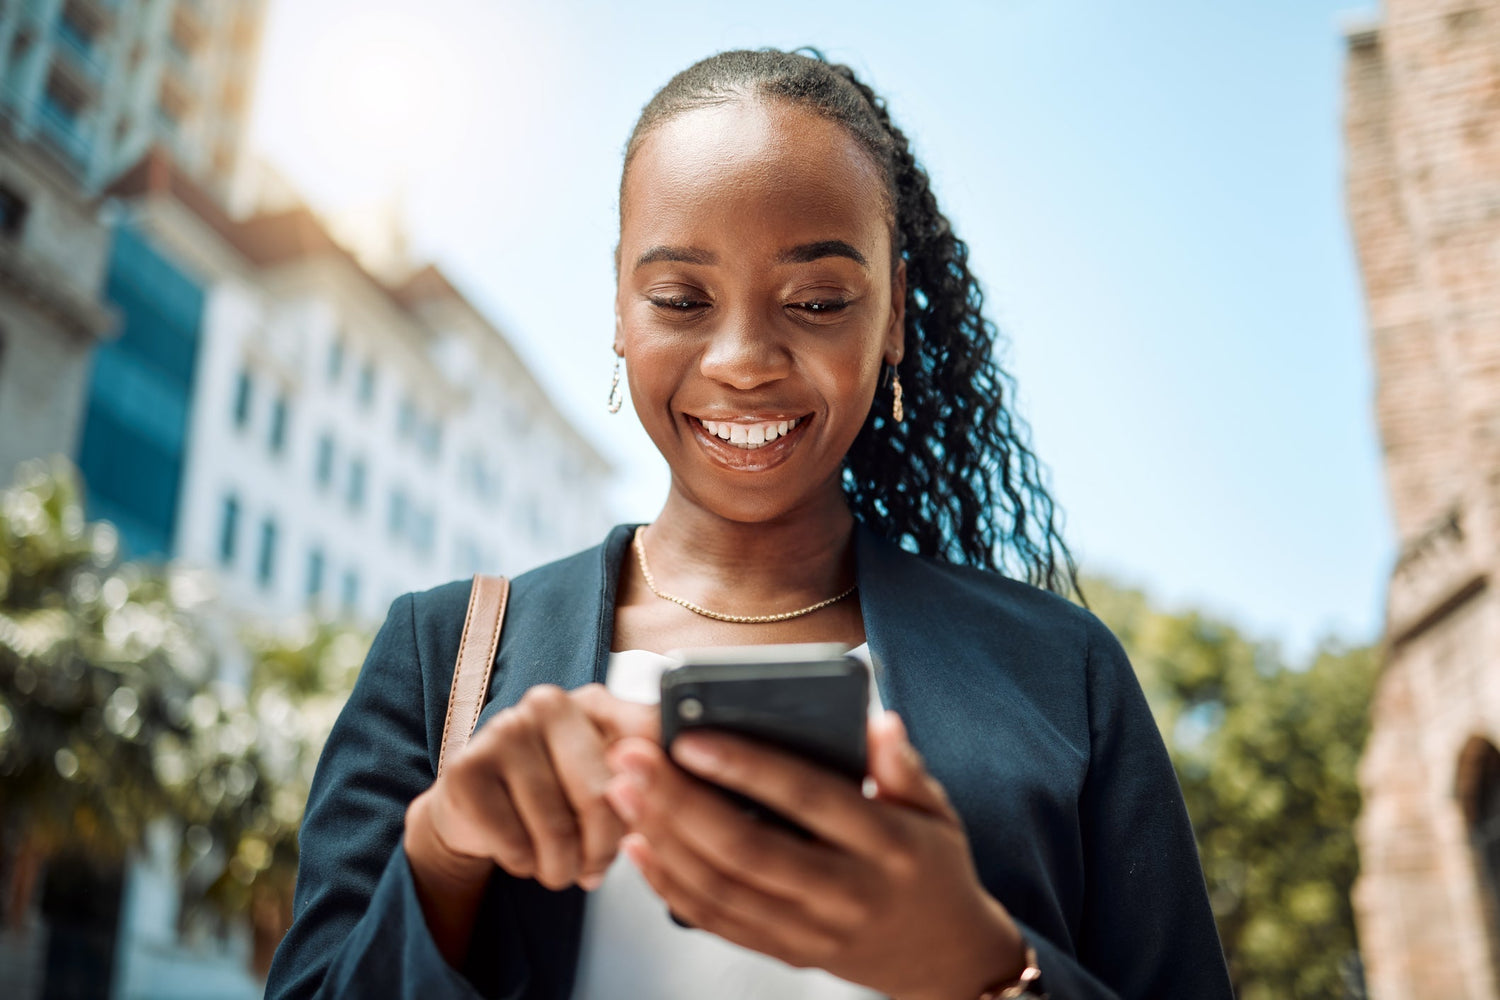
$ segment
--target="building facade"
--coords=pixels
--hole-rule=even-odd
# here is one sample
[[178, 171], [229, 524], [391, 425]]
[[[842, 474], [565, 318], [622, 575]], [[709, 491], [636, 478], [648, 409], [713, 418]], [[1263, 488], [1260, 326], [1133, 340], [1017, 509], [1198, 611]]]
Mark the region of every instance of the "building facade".
[[93, 205], [49, 151], [20, 141], [0, 123], [0, 483], [8, 483], [18, 462], [39, 455], [72, 452], [77, 439], [90, 358], [95, 345], [115, 331], [116, 317], [99, 299], [109, 246], [109, 233], [97, 220]]
[[[396, 277], [372, 274], [307, 207], [293, 206], [236, 221], [164, 155], [151, 154], [108, 189], [117, 235], [112, 268], [133, 271], [120, 350], [101, 350], [80, 458], [93, 506], [116, 522], [127, 550], [215, 571], [226, 607], [272, 621], [304, 613], [376, 623], [397, 595], [481, 571], [514, 573], [597, 542], [608, 524], [609, 465], [559, 411], [501, 332], [434, 265], [412, 266]], [[153, 466], [178, 483], [170, 498], [143, 489], [127, 469], [169, 453], [176, 457]], [[117, 420], [106, 403], [150, 382], [156, 403]], [[137, 313], [150, 317], [151, 342], [133, 346], [131, 320]], [[97, 414], [110, 445], [92, 453]], [[132, 364], [148, 372], [122, 376]]]
[[130, 296], [133, 264], [150, 265], [140, 247], [123, 246], [98, 218], [98, 192], [155, 144], [207, 189], [225, 201], [236, 187], [266, 0], [0, 0], [0, 481], [9, 482], [17, 462], [28, 457], [77, 451], [93, 350], [125, 321], [126, 342], [111, 349], [105, 363], [129, 362], [151, 333], [134, 301], [120, 318], [106, 301]]
[[1353, 896], [1370, 995], [1378, 1000], [1492, 1000], [1500, 995], [1500, 635], [1500, 596], [1492, 578], [1500, 568], [1500, 138], [1500, 0], [1387, 0], [1381, 22], [1349, 32], [1346, 71], [1347, 197], [1368, 306], [1370, 341], [1377, 379], [1376, 402], [1390, 501], [1401, 545], [1388, 590], [1385, 637], [1387, 660], [1372, 710], [1372, 730], [1360, 770], [1364, 804], [1357, 828], [1362, 871]]
[[183, 168], [226, 199], [241, 157], [266, 6], [265, 0], [3, 0], [0, 4], [0, 109], [12, 120], [18, 137], [45, 145], [61, 157], [90, 193], [98, 191], [154, 145], [162, 145]]

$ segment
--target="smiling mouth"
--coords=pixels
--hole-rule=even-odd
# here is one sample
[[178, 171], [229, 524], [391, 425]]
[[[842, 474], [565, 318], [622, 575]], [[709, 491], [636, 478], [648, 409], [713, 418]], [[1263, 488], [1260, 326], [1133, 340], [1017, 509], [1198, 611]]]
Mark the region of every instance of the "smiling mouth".
[[711, 459], [724, 466], [742, 472], [764, 471], [780, 464], [790, 456], [804, 434], [813, 416], [808, 414], [801, 417], [771, 420], [719, 421], [688, 415], [687, 421], [694, 431], [694, 436]]
[[794, 418], [787, 420], [743, 423], [739, 422], [705, 420], [694, 417], [694, 421], [708, 433], [733, 447], [748, 450], [759, 449], [773, 442], [780, 437], [784, 437], [797, 428], [806, 418]]

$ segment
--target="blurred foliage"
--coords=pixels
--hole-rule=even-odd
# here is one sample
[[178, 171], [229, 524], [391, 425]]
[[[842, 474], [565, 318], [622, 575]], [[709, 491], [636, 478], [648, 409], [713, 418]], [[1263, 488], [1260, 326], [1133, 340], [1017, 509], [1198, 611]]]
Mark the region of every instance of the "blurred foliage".
[[[226, 913], [245, 912], [265, 900], [288, 913], [297, 864], [297, 834], [319, 753], [350, 690], [369, 645], [369, 637], [346, 629], [303, 619], [287, 631], [252, 630], [241, 637], [253, 660], [247, 691], [232, 690], [212, 703], [217, 715], [204, 732], [212, 737], [190, 748], [188, 756], [199, 769], [200, 794], [179, 802], [177, 814], [188, 824], [183, 842], [190, 894], [202, 884], [201, 900]], [[203, 872], [217, 873], [204, 884]]]
[[140, 842], [146, 823], [169, 812], [178, 786], [189, 776], [164, 766], [171, 745], [195, 738], [195, 715], [189, 710], [195, 693], [207, 680], [212, 667], [183, 612], [194, 602], [192, 579], [174, 579], [117, 562], [117, 536], [111, 525], [84, 523], [76, 477], [66, 465], [24, 465], [14, 486], [0, 494], [0, 803], [0, 821], [11, 838], [22, 835], [44, 854], [75, 846], [95, 856], [119, 857]]
[[1231, 626], [1195, 612], [1169, 613], [1151, 607], [1144, 594], [1095, 579], [1084, 584], [1091, 606], [1125, 645], [1171, 752], [1197, 837], [1211, 901], [1239, 1000], [1305, 1000], [1361, 995], [1350, 892], [1359, 867], [1352, 829], [1360, 804], [1355, 770], [1368, 732], [1369, 710], [1380, 661], [1377, 649], [1325, 642], [1303, 669], [1289, 668], [1273, 644], [1252, 641]]
[[[164, 819], [181, 831], [186, 901], [228, 914], [246, 913], [261, 897], [288, 906], [296, 865], [296, 834], [317, 756], [358, 670], [370, 640], [354, 631], [301, 619], [284, 631], [237, 634], [211, 605], [212, 583], [202, 575], [119, 562], [116, 531], [107, 523], [85, 523], [77, 475], [64, 461], [25, 464], [13, 486], [0, 493], [0, 840], [44, 857], [79, 848], [96, 857], [121, 859], [142, 846], [148, 824]], [[242, 683], [223, 680], [225, 661], [249, 660]]]

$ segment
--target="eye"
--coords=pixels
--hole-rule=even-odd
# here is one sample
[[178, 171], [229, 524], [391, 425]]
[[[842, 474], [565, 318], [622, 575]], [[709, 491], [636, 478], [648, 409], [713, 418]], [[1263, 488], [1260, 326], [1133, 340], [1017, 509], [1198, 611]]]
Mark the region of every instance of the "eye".
[[702, 300], [694, 299], [686, 295], [678, 294], [667, 296], [651, 296], [648, 300], [654, 307], [670, 312], [685, 313], [706, 307], [708, 303]]
[[791, 308], [799, 310], [810, 316], [827, 316], [847, 308], [853, 300], [845, 298], [820, 298], [790, 304]]

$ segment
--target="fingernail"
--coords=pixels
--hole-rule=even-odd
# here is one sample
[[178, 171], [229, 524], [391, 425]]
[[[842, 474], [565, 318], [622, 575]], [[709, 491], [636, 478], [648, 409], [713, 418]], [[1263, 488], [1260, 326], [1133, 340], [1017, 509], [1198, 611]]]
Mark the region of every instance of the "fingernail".
[[649, 772], [646, 762], [636, 755], [625, 755], [619, 762], [620, 770], [644, 784], [649, 778]]
[[615, 780], [607, 788], [605, 794], [611, 805], [627, 823], [633, 823], [639, 817], [641, 805], [639, 784], [632, 780]]
[[647, 843], [642, 835], [632, 833], [621, 840], [621, 850], [636, 868], [642, 867], [643, 859], [643, 852]]
[[604, 880], [604, 873], [595, 873], [581, 877], [578, 882], [579, 886], [586, 891], [591, 892], [597, 890]]
[[673, 756], [683, 765], [698, 771], [714, 771], [719, 765], [722, 758], [718, 748], [699, 740], [691, 738], [685, 738], [673, 743]]

